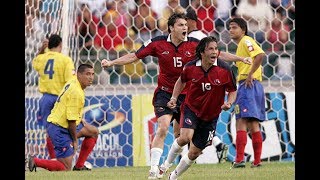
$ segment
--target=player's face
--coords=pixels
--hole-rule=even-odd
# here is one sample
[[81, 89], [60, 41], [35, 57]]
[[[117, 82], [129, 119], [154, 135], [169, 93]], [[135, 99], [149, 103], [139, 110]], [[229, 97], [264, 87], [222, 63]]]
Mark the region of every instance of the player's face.
[[229, 26], [229, 30], [230, 38], [235, 40], [240, 38], [244, 33], [244, 32], [237, 23], [233, 22], [231, 22]]
[[191, 27], [193, 23], [194, 20], [188, 19], [187, 19], [188, 33], [189, 33], [191, 29], [188, 27]]
[[91, 85], [94, 79], [94, 72], [93, 68], [87, 68], [82, 74], [81, 72], [79, 76], [78, 77], [78, 78], [83, 88], [87, 88], [86, 87]]
[[202, 54], [202, 59], [209, 64], [213, 64], [217, 59], [218, 53], [218, 47], [216, 42], [210, 42], [207, 46]]
[[180, 41], [183, 41], [187, 35], [188, 28], [187, 25], [187, 21], [184, 19], [180, 19], [182, 18], [178, 19], [177, 20], [172, 29], [171, 28], [171, 32], [172, 38], [174, 38]]

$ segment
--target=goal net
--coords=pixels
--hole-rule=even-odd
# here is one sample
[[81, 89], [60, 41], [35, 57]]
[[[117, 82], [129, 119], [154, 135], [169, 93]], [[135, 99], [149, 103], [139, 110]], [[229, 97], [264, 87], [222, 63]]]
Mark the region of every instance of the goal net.
[[[233, 16], [246, 16], [244, 1], [226, 0], [165, 0], [161, 1], [143, 0], [25, 0], [25, 155], [31, 154], [41, 158], [49, 158], [45, 143], [46, 132], [44, 127], [37, 122], [36, 114], [39, 109], [38, 105], [41, 95], [38, 90], [38, 77], [31, 64], [44, 38], [48, 35], [56, 33], [63, 37], [63, 53], [69, 55], [73, 60], [76, 67], [81, 63], [90, 63], [94, 66], [95, 78], [93, 85], [86, 89], [86, 96], [84, 117], [88, 123], [95, 125], [101, 130], [95, 147], [87, 160], [95, 167], [132, 166], [145, 166], [150, 164], [150, 147], [157, 128], [157, 124], [152, 105], [153, 92], [157, 85], [158, 70], [158, 59], [151, 56], [129, 65], [101, 68], [101, 59], [114, 59], [130, 52], [134, 52], [146, 41], [155, 36], [167, 34], [167, 19], [173, 11], [183, 11], [188, 7], [192, 7], [196, 10], [198, 17], [198, 28], [208, 35], [212, 35], [218, 38], [220, 50], [235, 53], [236, 45], [230, 38], [228, 34], [227, 21]], [[263, 83], [266, 93], [266, 113], [267, 121], [262, 123], [263, 141], [262, 161], [295, 161], [295, 55], [295, 9], [294, 0], [280, 1], [262, 0], [258, 7], [260, 11], [252, 17], [248, 13], [249, 35], [256, 39], [268, 56], [263, 61]], [[232, 106], [231, 110], [222, 112], [217, 125], [216, 133], [221, 140], [229, 146], [227, 157], [229, 162], [235, 159], [235, 119]], [[208, 146], [197, 160], [197, 163], [218, 163], [214, 146]], [[160, 163], [164, 160], [174, 139], [172, 126], [170, 126]], [[248, 134], [248, 141], [245, 151], [246, 161], [253, 161], [252, 141]], [[236, 72], [235, 64], [230, 64], [233, 68]]]

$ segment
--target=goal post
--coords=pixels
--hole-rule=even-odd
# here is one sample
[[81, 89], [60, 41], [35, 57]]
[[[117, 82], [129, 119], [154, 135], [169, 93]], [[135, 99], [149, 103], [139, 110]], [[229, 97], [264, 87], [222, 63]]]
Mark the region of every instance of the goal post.
[[[150, 147], [157, 128], [157, 123], [152, 104], [153, 91], [157, 87], [158, 67], [158, 58], [148, 57], [130, 65], [101, 68], [101, 59], [108, 59], [113, 60], [127, 53], [136, 51], [143, 43], [156, 36], [167, 34], [166, 19], [167, 13], [173, 10], [180, 11], [183, 7], [175, 8], [170, 0], [170, 5], [159, 0], [155, 6], [152, 1], [112, 0], [101, 1], [97, 0], [90, 1], [82, 0], [25, 0], [25, 7], [25, 155], [31, 154], [41, 158], [49, 159], [45, 143], [46, 132], [43, 126], [38, 123], [36, 116], [41, 95], [38, 90], [38, 80], [37, 75], [31, 64], [46, 35], [56, 33], [63, 37], [63, 48], [62, 53], [71, 57], [76, 67], [81, 63], [89, 63], [94, 66], [95, 74], [94, 84], [86, 89], [85, 111], [84, 116], [87, 122], [97, 127], [101, 130], [95, 147], [87, 160], [95, 167], [134, 166], [145, 166], [150, 164]], [[269, 20], [269, 26], [264, 30], [264, 39], [259, 43], [267, 55], [263, 62], [263, 79], [262, 83], [265, 89], [267, 122], [262, 123], [263, 140], [262, 161], [295, 161], [295, 48], [295, 20], [288, 4], [274, 5], [268, 0], [268, 7], [274, 12], [273, 19]], [[199, 26], [206, 33], [217, 37], [219, 41], [218, 45], [220, 49], [235, 54], [236, 44], [229, 38], [227, 23], [229, 19], [224, 17], [221, 9], [217, 10], [219, 6], [210, 1], [193, 1], [189, 0], [187, 4], [195, 8], [199, 14]], [[217, 125], [216, 133], [221, 140], [229, 146], [228, 154], [228, 160], [233, 161], [235, 157], [235, 118], [232, 110], [222, 112]], [[203, 154], [198, 158], [197, 163], [217, 163], [218, 159], [215, 155], [215, 147], [211, 146], [204, 150]], [[170, 126], [160, 163], [164, 160], [174, 139], [172, 126]], [[248, 143], [245, 150], [245, 161], [253, 161], [253, 153], [250, 136], [248, 134]], [[228, 10], [224, 12], [230, 17], [239, 6], [233, 3], [227, 4]], [[278, 24], [280, 20], [280, 29], [272, 29], [274, 24]], [[281, 16], [275, 12], [282, 8]], [[229, 64], [235, 69], [234, 64]], [[285, 34], [285, 37], [279, 36]]]

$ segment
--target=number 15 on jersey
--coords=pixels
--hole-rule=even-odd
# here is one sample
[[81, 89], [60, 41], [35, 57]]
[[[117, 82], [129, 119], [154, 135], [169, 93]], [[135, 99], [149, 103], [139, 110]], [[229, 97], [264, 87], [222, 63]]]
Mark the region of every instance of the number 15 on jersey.
[[181, 59], [183, 58], [179, 57], [173, 57], [174, 63], [174, 67], [182, 67], [182, 60]]

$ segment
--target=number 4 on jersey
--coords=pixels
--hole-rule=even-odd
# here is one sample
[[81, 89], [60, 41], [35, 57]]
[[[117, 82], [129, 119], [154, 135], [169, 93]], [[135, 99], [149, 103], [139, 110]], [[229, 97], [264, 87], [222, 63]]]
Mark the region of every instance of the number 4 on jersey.
[[53, 59], [49, 59], [46, 64], [45, 66], [44, 73], [44, 74], [48, 74], [49, 75], [49, 79], [52, 79], [53, 78], [54, 70], [53, 72], [54, 60]]

